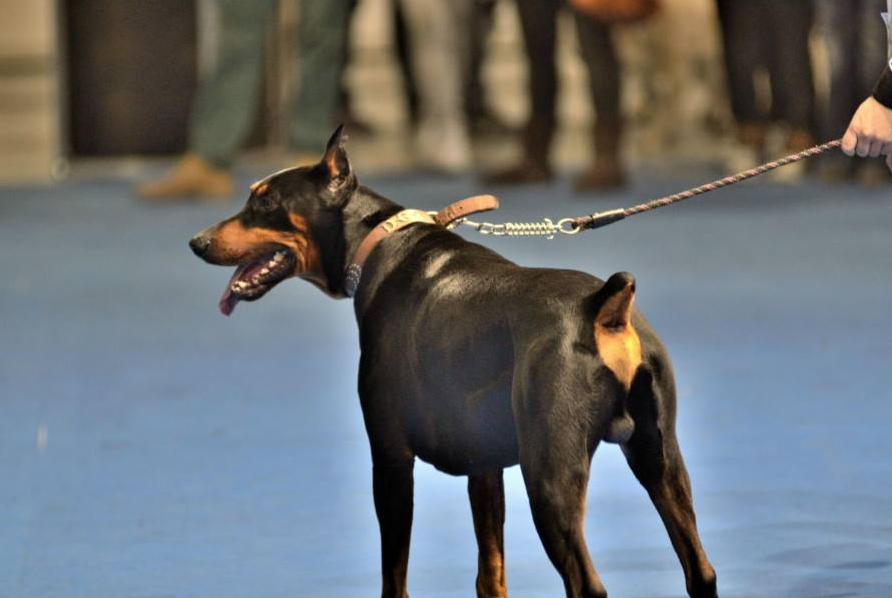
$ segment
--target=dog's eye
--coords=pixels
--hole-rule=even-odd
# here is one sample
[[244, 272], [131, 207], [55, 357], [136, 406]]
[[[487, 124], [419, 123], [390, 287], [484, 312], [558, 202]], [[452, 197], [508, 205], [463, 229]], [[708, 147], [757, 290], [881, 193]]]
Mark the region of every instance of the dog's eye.
[[271, 211], [277, 208], [278, 204], [275, 198], [269, 193], [257, 197], [256, 204], [257, 208], [261, 211]]

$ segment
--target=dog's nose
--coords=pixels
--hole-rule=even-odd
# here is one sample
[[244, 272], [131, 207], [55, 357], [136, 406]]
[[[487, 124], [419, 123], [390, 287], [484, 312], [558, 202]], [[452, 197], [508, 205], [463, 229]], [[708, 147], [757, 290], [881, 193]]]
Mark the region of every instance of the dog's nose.
[[189, 245], [193, 252], [199, 257], [203, 257], [208, 251], [210, 244], [210, 240], [207, 236], [201, 235], [197, 235], [190, 240]]

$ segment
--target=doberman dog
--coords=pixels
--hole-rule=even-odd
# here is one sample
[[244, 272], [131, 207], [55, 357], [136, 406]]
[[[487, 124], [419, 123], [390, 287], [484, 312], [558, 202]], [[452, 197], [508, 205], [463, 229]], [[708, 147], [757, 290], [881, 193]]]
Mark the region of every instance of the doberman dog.
[[[550, 560], [563, 579], [567, 597], [603, 597], [607, 595], [588, 555], [583, 533], [585, 498], [591, 460], [600, 441], [617, 443], [660, 514], [685, 573], [688, 594], [695, 598], [716, 597], [716, 577], [698, 538], [689, 480], [675, 436], [676, 402], [673, 373], [667, 353], [652, 328], [634, 306], [635, 280], [627, 273], [616, 273], [605, 282], [579, 271], [519, 267], [486, 247], [467, 241], [428, 218], [406, 218], [413, 213], [359, 184], [346, 155], [339, 127], [318, 165], [286, 169], [253, 184], [246, 205], [238, 214], [196, 234], [189, 246], [208, 263], [237, 267], [219, 305], [227, 316], [240, 301], [256, 301], [286, 277], [303, 277], [335, 299], [353, 294], [360, 339], [359, 395], [373, 460], [373, 496], [381, 534], [383, 598], [405, 598], [413, 503], [413, 466], [416, 456], [448, 474], [466, 476], [479, 550], [477, 596], [489, 598], [506, 596], [503, 550], [504, 496], [502, 469], [520, 464], [536, 528]], [[347, 268], [364, 245], [367, 256], [360, 272]]]

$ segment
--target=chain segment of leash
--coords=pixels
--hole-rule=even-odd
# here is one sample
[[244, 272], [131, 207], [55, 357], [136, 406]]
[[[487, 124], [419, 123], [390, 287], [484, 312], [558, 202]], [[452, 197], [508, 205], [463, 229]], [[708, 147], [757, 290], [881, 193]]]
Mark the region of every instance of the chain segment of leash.
[[482, 235], [501, 236], [543, 236], [550, 240], [557, 234], [574, 235], [583, 230], [574, 224], [574, 218], [564, 218], [555, 223], [548, 217], [539, 222], [523, 222], [519, 223], [509, 222], [501, 223], [475, 222], [465, 217], [449, 225], [450, 229], [458, 225], [463, 225], [471, 227]]
[[481, 234], [496, 236], [542, 236], [552, 240], [557, 234], [575, 235], [584, 230], [589, 230], [603, 227], [628, 217], [673, 204], [706, 193], [747, 180], [792, 163], [817, 156], [823, 153], [841, 147], [841, 140], [834, 140], [756, 167], [697, 187], [630, 207], [617, 209], [571, 218], [563, 218], [554, 223], [549, 217], [537, 222], [506, 223], [474, 222], [465, 217], [452, 223], [449, 228], [461, 225], [469, 226]]

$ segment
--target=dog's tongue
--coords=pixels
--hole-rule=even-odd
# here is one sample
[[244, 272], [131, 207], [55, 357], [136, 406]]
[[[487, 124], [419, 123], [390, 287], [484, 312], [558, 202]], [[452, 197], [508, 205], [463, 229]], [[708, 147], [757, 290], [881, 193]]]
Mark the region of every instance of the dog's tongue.
[[219, 303], [219, 310], [223, 315], [228, 316], [231, 314], [240, 299], [232, 293], [231, 289], [227, 288], [222, 297]]
[[228, 316], [231, 314], [235, 307], [241, 299], [232, 290], [232, 286], [234, 282], [238, 280], [240, 276], [248, 266], [244, 265], [238, 267], [232, 276], [219, 302], [219, 310], [223, 315]]

